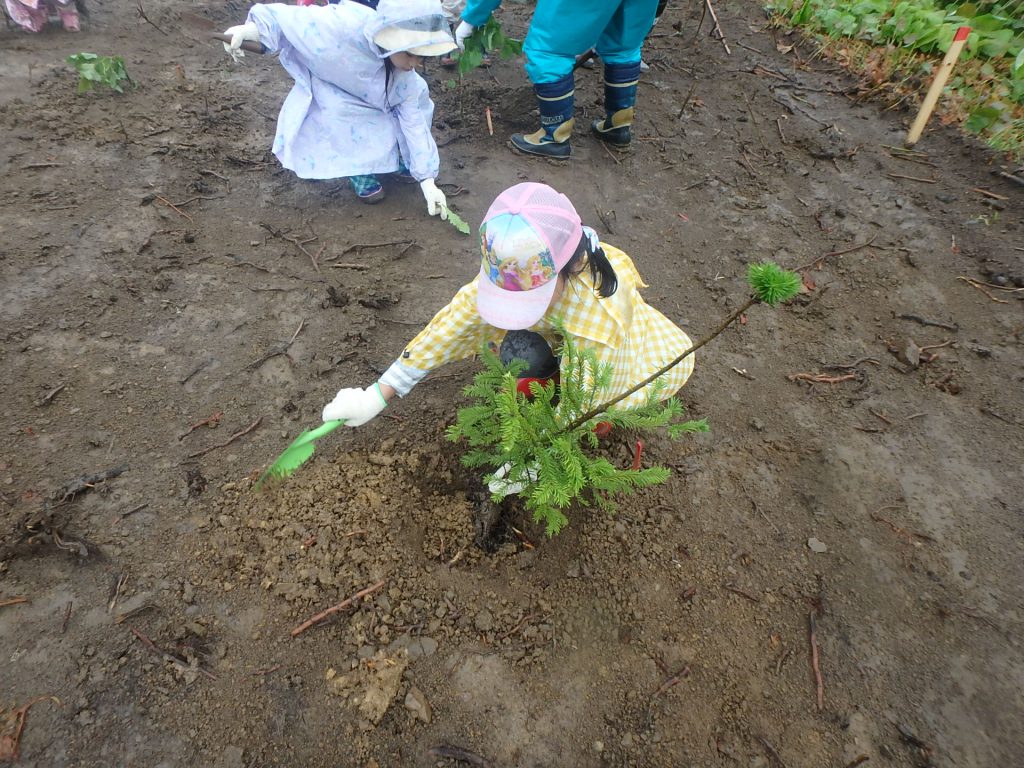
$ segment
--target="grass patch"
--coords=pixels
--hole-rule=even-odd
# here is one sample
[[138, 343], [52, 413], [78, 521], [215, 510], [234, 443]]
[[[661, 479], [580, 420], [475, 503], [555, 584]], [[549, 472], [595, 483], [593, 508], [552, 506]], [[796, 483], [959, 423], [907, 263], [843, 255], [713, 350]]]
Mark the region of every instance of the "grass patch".
[[938, 64], [960, 26], [972, 27], [965, 49], [935, 113], [942, 124], [956, 124], [1017, 160], [1024, 160], [1024, 0], [996, 0], [989, 2], [951, 3], [940, 0], [777, 0], [768, 6], [776, 26], [802, 29], [816, 38], [821, 55], [860, 75], [865, 92], [889, 99], [892, 107], [922, 97]]

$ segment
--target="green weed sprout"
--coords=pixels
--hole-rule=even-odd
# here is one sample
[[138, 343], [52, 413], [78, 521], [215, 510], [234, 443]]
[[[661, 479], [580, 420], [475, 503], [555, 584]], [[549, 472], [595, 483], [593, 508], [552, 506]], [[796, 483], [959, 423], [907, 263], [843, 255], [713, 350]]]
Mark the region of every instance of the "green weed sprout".
[[132, 82], [126, 70], [123, 58], [119, 56], [108, 57], [86, 52], [82, 52], [68, 57], [66, 61], [74, 67], [79, 75], [79, 80], [77, 92], [81, 94], [91, 90], [97, 84], [105, 85], [119, 93], [124, 93], [121, 83], [125, 81]]
[[[519, 495], [536, 522], [544, 523], [548, 536], [556, 535], [569, 521], [564, 511], [573, 503], [589, 504], [591, 499], [603, 508], [614, 506], [610, 497], [666, 481], [670, 471], [662, 466], [636, 470], [617, 468], [604, 458], [590, 455], [599, 443], [593, 429], [600, 420], [610, 422], [613, 427], [644, 431], [664, 427], [672, 440], [709, 429], [706, 420], [680, 421], [685, 409], [674, 396], [662, 401], [661, 377], [698, 349], [712, 341], [756, 302], [773, 306], [794, 296], [802, 285], [800, 276], [767, 261], [747, 269], [752, 295], [713, 331], [656, 373], [615, 398], [595, 405], [599, 393], [605, 390], [612, 378], [612, 366], [599, 363], [592, 351], [577, 349], [569, 334], [562, 332], [559, 388], [531, 384], [532, 401], [517, 391], [517, 373], [523, 369], [520, 363], [505, 368], [492, 350], [483, 351], [484, 368], [464, 391], [475, 403], [459, 410], [456, 422], [447, 432], [451, 441], [465, 440], [469, 447], [461, 462], [471, 468], [489, 467], [488, 481], [496, 468], [508, 465], [508, 477], [527, 481]], [[638, 408], [616, 408], [619, 401], [652, 384], [647, 401]]]
[[459, 53], [457, 58], [459, 75], [461, 76], [480, 66], [486, 54], [494, 51], [503, 59], [511, 58], [522, 53], [522, 40], [507, 37], [503, 34], [500, 23], [491, 16], [483, 26], [476, 28], [472, 34], [466, 38], [464, 50]]

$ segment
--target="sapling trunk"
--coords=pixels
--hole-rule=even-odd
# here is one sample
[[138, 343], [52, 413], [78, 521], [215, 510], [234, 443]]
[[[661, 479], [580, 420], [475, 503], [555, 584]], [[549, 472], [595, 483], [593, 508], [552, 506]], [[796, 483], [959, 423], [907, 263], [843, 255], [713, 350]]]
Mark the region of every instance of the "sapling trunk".
[[713, 332], [701, 339], [686, 351], [646, 379], [614, 398], [591, 409], [577, 418], [564, 428], [561, 432], [570, 432], [579, 427], [591, 419], [605, 412], [619, 402], [647, 386], [679, 364], [690, 355], [716, 338], [749, 308], [761, 300], [756, 296], [752, 296], [739, 307], [730, 314]]

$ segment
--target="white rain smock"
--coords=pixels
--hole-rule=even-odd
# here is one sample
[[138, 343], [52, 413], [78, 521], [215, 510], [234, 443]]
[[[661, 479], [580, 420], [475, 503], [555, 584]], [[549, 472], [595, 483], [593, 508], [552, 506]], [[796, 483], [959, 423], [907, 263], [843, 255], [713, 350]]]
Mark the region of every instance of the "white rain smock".
[[[260, 42], [272, 53], [279, 52], [281, 64], [296, 82], [281, 108], [272, 150], [284, 167], [307, 179], [326, 179], [398, 171], [401, 156], [416, 181], [437, 177], [440, 157], [431, 130], [434, 105], [424, 80], [414, 71], [405, 72], [393, 67], [388, 75], [385, 66], [388, 54], [372, 41], [375, 34], [385, 27], [399, 25], [436, 26], [435, 17], [444, 18], [438, 0], [381, 0], [376, 11], [356, 3], [306, 7], [281, 4], [257, 4], [250, 9], [247, 19], [259, 28]], [[446, 27], [438, 40], [451, 39]]]

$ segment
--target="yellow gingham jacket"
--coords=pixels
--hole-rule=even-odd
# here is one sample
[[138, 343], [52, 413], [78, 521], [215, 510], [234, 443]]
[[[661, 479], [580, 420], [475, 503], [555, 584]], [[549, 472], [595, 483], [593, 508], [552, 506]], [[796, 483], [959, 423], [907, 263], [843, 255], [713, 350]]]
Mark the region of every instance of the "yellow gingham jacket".
[[[612, 364], [613, 373], [609, 388], [598, 395], [603, 399], [616, 396], [649, 376], [692, 346], [690, 338], [660, 312], [647, 304], [639, 293], [645, 286], [630, 258], [618, 248], [601, 243], [618, 279], [618, 289], [610, 298], [597, 297], [589, 270], [585, 269], [568, 281], [562, 295], [531, 330], [541, 334], [556, 348], [556, 332], [551, 318], [559, 318], [580, 348], [593, 350], [599, 362]], [[438, 312], [424, 329], [409, 343], [401, 357], [381, 378], [381, 382], [391, 386], [403, 396], [428, 373], [446, 363], [476, 355], [486, 343], [500, 344], [505, 332], [485, 323], [477, 311], [477, 286], [478, 277], [461, 288], [449, 304]], [[678, 391], [693, 372], [694, 358], [692, 354], [664, 376], [663, 396], [667, 398]], [[620, 403], [618, 407], [638, 406], [646, 401], [649, 387], [635, 393]]]

